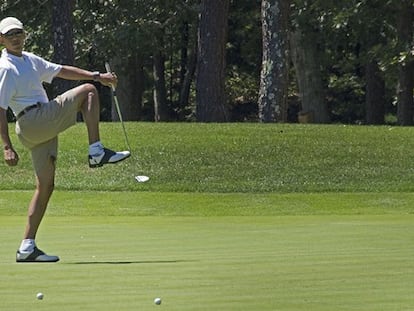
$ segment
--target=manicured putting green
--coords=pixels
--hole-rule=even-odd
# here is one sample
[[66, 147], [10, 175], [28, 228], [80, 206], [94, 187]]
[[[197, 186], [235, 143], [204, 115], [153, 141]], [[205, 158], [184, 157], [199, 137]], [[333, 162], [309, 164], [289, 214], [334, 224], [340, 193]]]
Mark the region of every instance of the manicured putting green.
[[[0, 238], [1, 310], [40, 310], [44, 311], [87, 310], [111, 311], [116, 310], [194, 310], [409, 310], [414, 307], [414, 280], [413, 215], [314, 216], [251, 217], [170, 217], [52, 216], [46, 217], [38, 238], [39, 247], [61, 256], [61, 262], [54, 264], [14, 264], [14, 255], [24, 220], [23, 216], [1, 216], [0, 221], [1, 233]], [[157, 297], [162, 297], [162, 305], [156, 306], [153, 300]], [[44, 300], [35, 299], [38, 292], [44, 293]]]

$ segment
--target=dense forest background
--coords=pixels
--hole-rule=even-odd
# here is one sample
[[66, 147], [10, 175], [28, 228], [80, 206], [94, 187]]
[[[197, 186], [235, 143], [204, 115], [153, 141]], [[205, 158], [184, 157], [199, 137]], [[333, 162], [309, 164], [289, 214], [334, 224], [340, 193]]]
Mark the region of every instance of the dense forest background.
[[[118, 94], [125, 120], [227, 122], [296, 122], [412, 125], [414, 121], [413, 84], [413, 0], [354, 0], [344, 1], [320, 0], [100, 0], [1, 0], [0, 5], [0, 18], [15, 16], [23, 21], [29, 34], [25, 49], [56, 62], [75, 65], [86, 69], [105, 71], [104, 62], [109, 61], [119, 77]], [[96, 85], [100, 88], [102, 99], [102, 120], [113, 120], [117, 118], [111, 103], [109, 89]], [[73, 86], [72, 82], [56, 81], [46, 89], [53, 96]]]

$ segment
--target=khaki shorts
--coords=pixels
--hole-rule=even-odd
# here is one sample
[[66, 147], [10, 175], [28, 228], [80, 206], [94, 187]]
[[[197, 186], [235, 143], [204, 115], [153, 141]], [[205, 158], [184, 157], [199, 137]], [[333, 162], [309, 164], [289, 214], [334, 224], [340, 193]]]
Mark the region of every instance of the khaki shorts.
[[76, 123], [79, 103], [75, 98], [76, 93], [71, 89], [47, 103], [42, 103], [39, 108], [35, 108], [30, 110], [21, 117], [16, 123], [16, 134], [23, 145], [31, 151], [33, 165], [36, 173], [39, 173], [51, 158], [57, 159], [58, 134], [65, 130]]

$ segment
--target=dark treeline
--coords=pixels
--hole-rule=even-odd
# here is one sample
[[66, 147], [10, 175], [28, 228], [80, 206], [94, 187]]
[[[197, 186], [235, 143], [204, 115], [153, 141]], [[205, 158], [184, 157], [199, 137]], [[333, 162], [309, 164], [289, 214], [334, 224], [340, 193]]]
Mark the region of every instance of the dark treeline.
[[[105, 61], [109, 61], [119, 77], [118, 94], [125, 120], [224, 122], [228, 121], [277, 122], [296, 122], [378, 124], [390, 123], [404, 125], [413, 125], [413, 2], [409, 0], [353, 0], [345, 1], [323, 0], [167, 0], [3, 0], [0, 5], [1, 18], [13, 15], [23, 21], [29, 34], [26, 49], [53, 61], [103, 71]], [[102, 88], [102, 102], [102, 120], [116, 120], [116, 114], [112, 109], [109, 90]], [[47, 90], [51, 96], [71, 86], [56, 80]]]

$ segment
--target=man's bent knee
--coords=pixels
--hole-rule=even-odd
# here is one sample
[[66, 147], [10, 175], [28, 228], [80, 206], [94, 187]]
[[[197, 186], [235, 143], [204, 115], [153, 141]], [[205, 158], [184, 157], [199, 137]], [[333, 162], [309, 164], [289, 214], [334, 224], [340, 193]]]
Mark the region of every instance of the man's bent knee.
[[96, 88], [93, 84], [89, 83], [85, 83], [72, 90], [75, 91], [75, 96], [79, 96], [82, 97], [83, 100], [86, 99], [89, 93], [98, 94], [98, 92]]
[[97, 89], [96, 89], [95, 85], [94, 85], [90, 83], [84, 83], [86, 84], [82, 84], [81, 87], [84, 87], [82, 88], [86, 89], [87, 92], [90, 92], [97, 93]]
[[98, 98], [98, 92], [96, 88], [93, 84], [87, 83], [86, 83], [79, 86], [75, 89], [76, 93], [76, 100], [78, 103], [78, 110], [81, 111], [85, 109], [85, 110], [89, 110], [92, 103], [91, 103], [89, 98], [94, 97]]
[[83, 85], [82, 93], [86, 98], [90, 95], [89, 94], [97, 95], [98, 93], [97, 89], [96, 88], [93, 84], [88, 83]]

